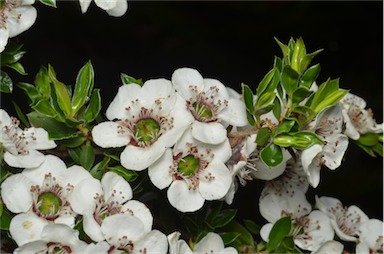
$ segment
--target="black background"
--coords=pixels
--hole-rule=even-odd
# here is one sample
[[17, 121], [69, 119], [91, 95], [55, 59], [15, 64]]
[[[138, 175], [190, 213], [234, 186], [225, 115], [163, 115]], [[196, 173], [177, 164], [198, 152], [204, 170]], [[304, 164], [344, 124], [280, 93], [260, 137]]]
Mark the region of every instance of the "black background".
[[[302, 36], [309, 52], [324, 48], [323, 52], [315, 58], [314, 63], [320, 63], [322, 67], [318, 82], [324, 82], [328, 77], [340, 79], [340, 86], [364, 98], [372, 109], [378, 122], [382, 123], [383, 83], [383, 1], [339, 2], [315, 2], [303, 1], [295, 2], [227, 1], [165, 2], [129, 1], [129, 9], [123, 17], [117, 18], [112, 17], [92, 3], [87, 13], [81, 14], [78, 1], [59, 1], [57, 10], [37, 3], [38, 17], [35, 24], [27, 31], [16, 37], [22, 42], [27, 53], [21, 61], [29, 75], [24, 77], [8, 71], [15, 81], [32, 82], [41, 65], [51, 64], [55, 69], [58, 79], [67, 84], [74, 84], [77, 72], [90, 59], [95, 70], [95, 87], [101, 88], [103, 113], [121, 85], [120, 72], [145, 80], [159, 77], [170, 78], [175, 69], [185, 66], [196, 68], [205, 77], [215, 78], [239, 91], [242, 81], [254, 88], [272, 66], [274, 55], [282, 56], [280, 50], [274, 40], [274, 36], [286, 44], [290, 37], [296, 38]], [[346, 205], [356, 204], [371, 217], [383, 219], [383, 158], [371, 158], [353, 144], [349, 145], [345, 161], [335, 172], [323, 167], [319, 188], [310, 191], [309, 200], [313, 201], [313, 193], [337, 197]], [[254, 181], [237, 193], [233, 206], [240, 207], [239, 216], [256, 219], [258, 215], [258, 201], [255, 194], [263, 185], [263, 181]], [[12, 112], [11, 99], [17, 101], [26, 109], [26, 96], [16, 87], [13, 95], [2, 95], [2, 107]]]

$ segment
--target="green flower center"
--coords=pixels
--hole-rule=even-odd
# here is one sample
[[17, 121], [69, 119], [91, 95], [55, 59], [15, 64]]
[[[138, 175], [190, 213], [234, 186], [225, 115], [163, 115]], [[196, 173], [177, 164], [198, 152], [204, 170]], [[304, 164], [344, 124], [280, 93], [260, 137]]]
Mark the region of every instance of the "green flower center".
[[135, 136], [139, 142], [150, 142], [154, 140], [157, 136], [160, 130], [160, 126], [157, 121], [154, 120], [150, 118], [146, 118], [148, 119], [142, 119], [137, 122], [134, 128], [134, 132]]
[[197, 116], [199, 116], [199, 118], [206, 119], [211, 119], [213, 115], [213, 113], [212, 111], [207, 105], [195, 102], [195, 103], [192, 104], [193, 109]]
[[200, 167], [200, 161], [192, 155], [188, 155], [184, 157], [178, 162], [177, 170], [181, 175], [186, 176], [190, 176], [194, 174]]
[[58, 212], [60, 207], [62, 203], [60, 198], [55, 194], [51, 192], [44, 192], [38, 196], [37, 203], [41, 203], [41, 204], [38, 209], [42, 214], [46, 216], [50, 216], [54, 215]]

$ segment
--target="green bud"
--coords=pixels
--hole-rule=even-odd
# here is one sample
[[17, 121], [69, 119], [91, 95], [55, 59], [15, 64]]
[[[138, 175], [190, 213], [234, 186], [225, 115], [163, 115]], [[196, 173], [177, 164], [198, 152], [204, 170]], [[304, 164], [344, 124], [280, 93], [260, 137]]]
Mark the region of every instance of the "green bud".
[[359, 136], [361, 137], [358, 140], [358, 142], [365, 146], [373, 146], [377, 144], [379, 140], [379, 138], [377, 134], [373, 133], [367, 133]]

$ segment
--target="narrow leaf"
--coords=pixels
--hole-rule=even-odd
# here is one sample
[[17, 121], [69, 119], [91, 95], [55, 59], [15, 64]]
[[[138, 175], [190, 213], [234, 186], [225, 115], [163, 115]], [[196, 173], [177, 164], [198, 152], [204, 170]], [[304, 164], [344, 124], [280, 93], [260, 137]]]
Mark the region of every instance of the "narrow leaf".
[[252, 90], [249, 87], [249, 86], [243, 83], [241, 84], [242, 88], [242, 93], [245, 105], [248, 112], [253, 113], [254, 109], [253, 96]]
[[65, 85], [56, 79], [53, 69], [50, 65], [48, 68], [48, 73], [54, 87], [58, 105], [62, 111], [63, 111], [66, 116], [70, 117], [74, 116], [72, 114], [71, 101], [70, 96], [67, 89]]
[[320, 64], [315, 64], [317, 65], [312, 66], [306, 70], [300, 79], [299, 84], [299, 86], [308, 88], [309, 89], [315, 81], [317, 78], [319, 74], [321, 69]]
[[264, 146], [269, 139], [271, 135], [271, 132], [269, 128], [268, 127], [264, 127], [260, 129], [259, 130], [256, 137], [256, 143], [260, 146]]
[[82, 166], [87, 170], [90, 170], [92, 167], [94, 163], [95, 158], [95, 154], [92, 145], [88, 144], [85, 144], [80, 148], [79, 161]]
[[270, 252], [277, 248], [281, 241], [287, 236], [288, 236], [291, 229], [292, 221], [291, 222], [291, 217], [283, 217], [274, 223], [269, 235], [269, 239], [267, 245], [267, 252]]
[[13, 83], [11, 79], [8, 74], [3, 71], [0, 71], [0, 92], [7, 93], [12, 93], [13, 87]]
[[93, 88], [94, 84], [94, 71], [91, 62], [89, 61], [81, 68], [76, 79], [76, 82], [73, 96], [72, 101], [72, 112], [74, 116], [84, 104], [87, 99], [90, 92]]
[[101, 98], [99, 89], [94, 89], [88, 106], [85, 112], [85, 119], [87, 122], [91, 122], [96, 118], [99, 113], [101, 109]]
[[289, 66], [285, 66], [282, 73], [281, 80], [282, 85], [286, 91], [287, 94], [291, 96], [298, 85], [299, 74]]

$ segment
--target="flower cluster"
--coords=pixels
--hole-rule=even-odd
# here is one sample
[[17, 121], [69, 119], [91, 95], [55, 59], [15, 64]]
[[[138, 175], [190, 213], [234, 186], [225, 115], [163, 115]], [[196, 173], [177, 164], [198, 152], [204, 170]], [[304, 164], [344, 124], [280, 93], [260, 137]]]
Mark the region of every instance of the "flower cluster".
[[[320, 69], [319, 65], [310, 66], [311, 60], [319, 51], [307, 54], [303, 39], [295, 40], [291, 39], [287, 45], [277, 41], [283, 53], [283, 58], [276, 57], [273, 66], [255, 89], [243, 83], [241, 94], [213, 78], [204, 78], [198, 70], [187, 67], [176, 69], [169, 79], [159, 78], [145, 81], [121, 74], [122, 84], [103, 115], [100, 90], [94, 87], [94, 71], [90, 60], [79, 72], [73, 89], [58, 80], [52, 66], [42, 67], [36, 76], [35, 84], [21, 83], [17, 84], [28, 96], [31, 109], [27, 116], [15, 105], [20, 121], [0, 108], [0, 133], [1, 187], [0, 211], [2, 228], [17, 246], [11, 250], [15, 253], [174, 253], [342, 253], [351, 245], [356, 253], [383, 253], [383, 221], [376, 218], [371, 218], [355, 205], [345, 206], [335, 197], [315, 196], [314, 204], [310, 203], [308, 190], [321, 184], [321, 170], [325, 167], [334, 171], [341, 165], [350, 142], [354, 142], [371, 156], [383, 154], [383, 125], [377, 123], [363, 99], [339, 87], [339, 80], [328, 80], [318, 86], [316, 82]], [[19, 0], [0, 1], [0, 52], [4, 51], [8, 39], [28, 29], [36, 20], [36, 10], [31, 6], [35, 1]], [[260, 215], [267, 222], [260, 227], [254, 220], [236, 221], [236, 209], [223, 209], [224, 202], [229, 206], [234, 202], [237, 191], [252, 180], [262, 184], [262, 191], [253, 195], [250, 202], [258, 202]], [[94, 0], [95, 4], [112, 16], [121, 16], [128, 10], [127, 0]], [[18, 61], [24, 53], [18, 48], [2, 53], [8, 55], [2, 64], [26, 74]], [[152, 195], [156, 199], [164, 195], [165, 202], [156, 210], [146, 202]], [[81, 11], [85, 14], [92, 0], [79, 0]], [[1, 92], [12, 93], [11, 85], [1, 83]], [[40, 0], [49, 6], [56, 6], [56, 0]], [[165, 219], [170, 210], [179, 218]], [[10, 80], [9, 76], [2, 76], [1, 80]]]

